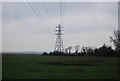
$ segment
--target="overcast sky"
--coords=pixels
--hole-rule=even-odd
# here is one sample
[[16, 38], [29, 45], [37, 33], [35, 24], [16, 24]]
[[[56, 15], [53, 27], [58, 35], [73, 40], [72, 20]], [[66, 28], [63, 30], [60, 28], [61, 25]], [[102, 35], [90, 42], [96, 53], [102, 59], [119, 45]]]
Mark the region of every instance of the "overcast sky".
[[[3, 21], [2, 36], [2, 41], [3, 49], [2, 47], [3, 52], [14, 52], [35, 51], [41, 52], [46, 51], [53, 51], [54, 49], [56, 36], [54, 35], [55, 33], [55, 28], [60, 22], [60, 3], [58, 2], [37, 2], [35, 3], [31, 2], [32, 7], [32, 8], [31, 8], [28, 2], [4, 2], [2, 7], [3, 7], [2, 13], [3, 13], [2, 17]], [[62, 3], [63, 7], [62, 6], [64, 14], [62, 15], [63, 19], [62, 26], [64, 27], [63, 30], [64, 35], [63, 36], [64, 48], [68, 47], [69, 46], [73, 46], [80, 45], [80, 49], [83, 46], [99, 47], [103, 45], [103, 44], [112, 45], [109, 38], [113, 33], [113, 31], [118, 29], [118, 3], [116, 2], [64, 2]], [[36, 7], [38, 9], [40, 13], [37, 13]], [[35, 11], [35, 14], [32, 9], [33, 8]]]

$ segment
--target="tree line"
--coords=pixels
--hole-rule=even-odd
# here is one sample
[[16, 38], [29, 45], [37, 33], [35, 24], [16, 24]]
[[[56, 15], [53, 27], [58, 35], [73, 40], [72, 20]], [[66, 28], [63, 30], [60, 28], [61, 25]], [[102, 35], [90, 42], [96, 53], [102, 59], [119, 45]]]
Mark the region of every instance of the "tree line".
[[79, 50], [79, 45], [77, 46], [75, 46], [75, 51], [76, 52], [72, 53], [71, 52], [72, 47], [71, 46], [65, 49], [65, 52], [54, 51], [49, 53], [49, 54], [46, 52], [43, 53], [43, 55], [62, 55], [69, 56], [67, 55], [72, 56], [74, 55], [79, 56], [97, 56], [112, 57], [119, 57], [120, 55], [120, 30], [116, 31], [114, 31], [113, 36], [110, 36], [110, 40], [113, 44], [115, 48], [116, 49], [112, 49], [112, 47], [105, 44], [104, 43], [101, 47], [97, 48], [87, 47], [82, 47], [81, 51], [77, 51]]

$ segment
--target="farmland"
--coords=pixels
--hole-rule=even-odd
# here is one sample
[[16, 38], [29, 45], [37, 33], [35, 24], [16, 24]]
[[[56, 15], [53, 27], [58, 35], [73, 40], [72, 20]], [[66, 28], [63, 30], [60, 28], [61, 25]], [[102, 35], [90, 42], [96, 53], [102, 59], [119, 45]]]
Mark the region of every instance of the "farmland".
[[103, 57], [85, 56], [53, 56], [47, 55], [49, 56], [41, 55], [9, 55], [6, 54], [2, 55], [2, 75], [3, 79], [119, 79], [119, 59], [118, 57]]

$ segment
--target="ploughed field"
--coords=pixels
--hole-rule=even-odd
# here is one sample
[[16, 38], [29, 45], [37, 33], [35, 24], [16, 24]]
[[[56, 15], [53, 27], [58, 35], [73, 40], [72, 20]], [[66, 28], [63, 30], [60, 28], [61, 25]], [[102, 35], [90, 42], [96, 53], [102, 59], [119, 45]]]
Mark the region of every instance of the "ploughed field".
[[119, 79], [119, 58], [117, 57], [103, 57], [85, 56], [61, 56], [39, 55], [22, 55], [18, 54], [14, 55], [9, 55], [5, 54], [3, 55], [2, 56], [2, 78], [5, 79]]

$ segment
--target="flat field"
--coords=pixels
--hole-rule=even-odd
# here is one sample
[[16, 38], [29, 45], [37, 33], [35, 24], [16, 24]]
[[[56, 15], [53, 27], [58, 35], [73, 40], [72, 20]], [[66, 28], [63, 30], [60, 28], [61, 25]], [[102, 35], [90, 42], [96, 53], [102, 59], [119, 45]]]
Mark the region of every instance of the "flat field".
[[103, 57], [85, 56], [54, 56], [36, 55], [20, 55], [15, 54], [17, 55], [2, 55], [2, 75], [3, 79], [119, 79], [119, 58], [117, 57]]

